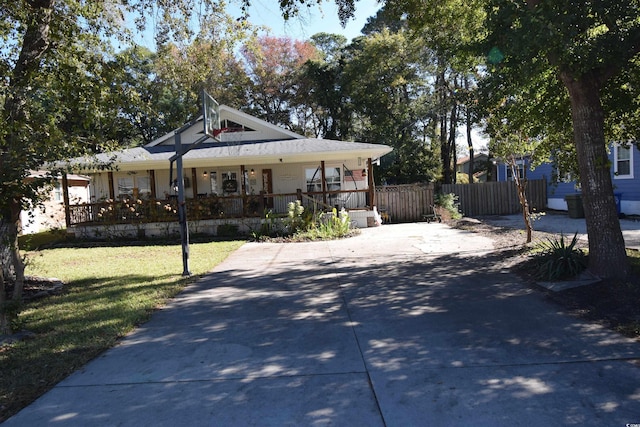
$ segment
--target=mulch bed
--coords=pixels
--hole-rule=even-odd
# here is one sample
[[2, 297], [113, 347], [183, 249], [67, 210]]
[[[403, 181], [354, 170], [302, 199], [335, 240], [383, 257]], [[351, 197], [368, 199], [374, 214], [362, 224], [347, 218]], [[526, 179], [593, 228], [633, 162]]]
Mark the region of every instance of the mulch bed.
[[[64, 284], [61, 280], [54, 278], [45, 278], [33, 276], [25, 276], [22, 297], [25, 302], [31, 301], [52, 295], [62, 293]], [[13, 295], [14, 283], [10, 282], [6, 284], [7, 292], [7, 299], [10, 300]]]

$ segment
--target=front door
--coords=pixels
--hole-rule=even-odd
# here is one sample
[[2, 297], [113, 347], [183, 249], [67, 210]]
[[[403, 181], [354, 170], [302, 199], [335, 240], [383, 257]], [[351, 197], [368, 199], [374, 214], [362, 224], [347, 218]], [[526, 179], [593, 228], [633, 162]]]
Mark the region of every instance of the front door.
[[[273, 194], [272, 171], [272, 169], [262, 169], [262, 188], [265, 193], [269, 194]], [[265, 207], [272, 208], [274, 207], [274, 202], [273, 197], [266, 197], [264, 203], [265, 203]]]

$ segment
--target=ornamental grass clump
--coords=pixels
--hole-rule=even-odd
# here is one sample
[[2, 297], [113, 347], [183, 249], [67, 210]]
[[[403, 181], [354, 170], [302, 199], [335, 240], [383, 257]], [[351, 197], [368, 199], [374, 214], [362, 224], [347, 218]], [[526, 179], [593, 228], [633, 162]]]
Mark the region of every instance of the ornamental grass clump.
[[541, 251], [535, 255], [537, 267], [536, 278], [544, 280], [562, 280], [577, 276], [586, 269], [587, 263], [587, 259], [583, 250], [575, 247], [578, 241], [576, 232], [568, 245], [565, 240], [565, 236], [561, 234], [560, 239], [548, 239], [540, 243], [538, 249]]

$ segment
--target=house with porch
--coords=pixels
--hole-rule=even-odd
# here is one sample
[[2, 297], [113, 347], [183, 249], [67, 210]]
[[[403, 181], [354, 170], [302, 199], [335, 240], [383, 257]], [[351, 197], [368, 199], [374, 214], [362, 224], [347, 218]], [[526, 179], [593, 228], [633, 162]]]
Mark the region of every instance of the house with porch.
[[[610, 170], [619, 215], [640, 215], [640, 150], [636, 144], [623, 145], [619, 144], [610, 144], [609, 151]], [[579, 197], [581, 191], [579, 182], [573, 176], [556, 170], [554, 165], [546, 163], [533, 168], [528, 157], [517, 160], [517, 173], [530, 180], [537, 179], [547, 179], [547, 208], [568, 211], [567, 199], [574, 200], [577, 195]], [[497, 181], [504, 181], [513, 180], [513, 174], [510, 167], [505, 164], [498, 164], [497, 169]]]
[[[74, 204], [85, 203], [89, 202], [89, 177], [75, 174], [68, 174], [55, 180], [53, 186], [46, 196], [42, 203], [30, 209], [21, 210], [20, 220], [21, 224], [20, 234], [32, 234], [52, 229], [63, 228], [65, 225], [65, 201], [63, 194]], [[27, 179], [31, 180], [45, 176], [46, 171], [32, 171]]]
[[[178, 180], [182, 180], [186, 198], [187, 220], [192, 231], [216, 235], [221, 227], [233, 226], [243, 233], [259, 228], [266, 215], [285, 215], [290, 202], [300, 200], [307, 209], [346, 209], [359, 228], [376, 224], [375, 192], [373, 164], [393, 149], [387, 145], [309, 138], [287, 130], [222, 104], [219, 113], [223, 132], [219, 136], [220, 141], [208, 139], [196, 144], [205, 135], [202, 118], [183, 128], [180, 134], [180, 143], [186, 152], [183, 156], [183, 176], [177, 177], [172, 159], [176, 153], [176, 132], [171, 132], [144, 146], [98, 155], [96, 159], [74, 159], [71, 163], [78, 172], [90, 177], [90, 199], [88, 203], [68, 204], [66, 208], [67, 230], [77, 236], [99, 237], [109, 233], [159, 235], [177, 233], [177, 202]], [[103, 170], [92, 165], [111, 162], [111, 167]]]

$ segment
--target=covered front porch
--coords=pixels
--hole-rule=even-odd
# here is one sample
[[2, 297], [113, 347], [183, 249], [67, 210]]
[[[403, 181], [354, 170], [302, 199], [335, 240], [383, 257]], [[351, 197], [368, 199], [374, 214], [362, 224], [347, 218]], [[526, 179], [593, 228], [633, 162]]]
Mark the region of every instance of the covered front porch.
[[[372, 174], [367, 172], [370, 160], [366, 168], [353, 172], [344, 165], [340, 167], [328, 166], [323, 162], [316, 168], [308, 167], [296, 167], [304, 179], [308, 191], [298, 188], [291, 192], [278, 193], [265, 191], [262, 187], [269, 188], [273, 173], [273, 168], [259, 168], [262, 179], [256, 194], [256, 168], [239, 167], [239, 181], [234, 173], [194, 168], [190, 169], [190, 179], [186, 179], [189, 194], [185, 200], [188, 224], [192, 232], [211, 235], [218, 235], [235, 231], [240, 234], [247, 234], [260, 228], [267, 219], [286, 217], [290, 203], [299, 200], [306, 210], [315, 213], [346, 209], [354, 226], [362, 228], [378, 224], [380, 220], [375, 207], [375, 189]], [[174, 188], [159, 183], [156, 177], [167, 173], [151, 171], [97, 173], [92, 176], [92, 202], [72, 204], [65, 195], [65, 207], [67, 231], [77, 237], [90, 238], [166, 237], [178, 234], [178, 199]], [[104, 180], [109, 196], [104, 197]], [[163, 197], [157, 196], [159, 188]], [[330, 172], [335, 176], [326, 177]]]
[[[289, 203], [300, 200], [305, 209], [315, 214], [343, 209], [347, 211], [354, 226], [362, 228], [379, 224], [380, 218], [376, 209], [357, 201], [370, 199], [369, 190], [360, 190], [319, 194], [299, 192], [288, 194], [263, 194], [251, 196], [203, 196], [186, 200], [187, 218], [191, 233], [212, 235], [247, 234], [260, 229], [265, 221], [286, 217]], [[96, 203], [88, 203], [69, 206], [67, 210], [68, 231], [77, 237], [88, 238], [172, 237], [179, 234], [177, 198], [168, 199], [136, 199], [108, 200]], [[333, 206], [322, 202], [325, 196], [330, 200], [338, 202]]]
[[[95, 236], [107, 228], [148, 230], [153, 227], [169, 229], [172, 223], [177, 224], [179, 188], [183, 192], [188, 223], [208, 221], [216, 225], [208, 233], [218, 234], [218, 226], [227, 223], [258, 224], [265, 219], [287, 214], [289, 203], [299, 200], [308, 211], [346, 209], [359, 227], [367, 227], [375, 216], [375, 187], [372, 165], [392, 150], [387, 145], [311, 138], [283, 129], [224, 105], [220, 109], [221, 124], [226, 131], [216, 139], [202, 139], [203, 131], [201, 118], [179, 131], [180, 139], [176, 138], [176, 132], [170, 133], [144, 146], [98, 155], [96, 159], [75, 159], [70, 164], [90, 177], [90, 202], [76, 204], [65, 195], [67, 229], [75, 234], [79, 230], [91, 230]], [[182, 168], [173, 168], [176, 153], [180, 154]], [[111, 169], [91, 168], [90, 164], [111, 164]], [[177, 170], [182, 170], [181, 176], [177, 176]]]

